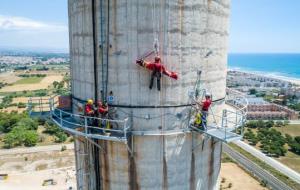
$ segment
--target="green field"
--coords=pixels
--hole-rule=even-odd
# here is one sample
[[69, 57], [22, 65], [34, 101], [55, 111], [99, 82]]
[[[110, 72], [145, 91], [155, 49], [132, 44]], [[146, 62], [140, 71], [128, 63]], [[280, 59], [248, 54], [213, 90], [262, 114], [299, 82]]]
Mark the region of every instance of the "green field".
[[281, 127], [272, 127], [275, 129], [280, 132], [284, 135], [284, 134], [288, 134], [292, 136], [300, 136], [300, 126], [299, 124], [297, 125], [289, 125]]
[[23, 78], [14, 83], [15, 84], [33, 84], [38, 83], [45, 77], [29, 77], [27, 78]]
[[295, 154], [292, 152], [288, 151], [286, 155], [283, 157], [278, 158], [275, 160], [277, 160], [294, 170], [298, 172], [300, 172], [300, 156], [296, 154]]
[[[277, 160], [291, 168], [298, 172], [300, 172], [300, 156], [290, 151], [288, 151], [285, 156], [280, 157], [275, 159]], [[282, 133], [283, 136], [285, 136], [285, 134], [288, 134], [294, 137], [296, 136], [300, 136], [300, 125], [292, 124], [290, 125], [279, 127], [271, 127], [274, 129]], [[257, 134], [257, 129], [250, 129], [255, 133], [253, 134]], [[255, 148], [260, 149], [259, 147], [260, 143], [258, 143], [255, 147]], [[285, 147], [288, 149], [289, 149], [288, 145], [286, 143]]]

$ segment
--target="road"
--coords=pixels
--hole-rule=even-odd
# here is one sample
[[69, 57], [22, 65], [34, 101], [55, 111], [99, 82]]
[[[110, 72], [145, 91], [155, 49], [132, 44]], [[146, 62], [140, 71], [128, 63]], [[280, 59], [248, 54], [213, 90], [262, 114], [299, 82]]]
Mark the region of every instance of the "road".
[[267, 186], [270, 187], [275, 190], [292, 190], [292, 188], [291, 188], [279, 180], [271, 174], [262, 168], [233, 149], [226, 144], [223, 143], [223, 152], [227, 153], [227, 154], [241, 166], [246, 170], [250, 172], [258, 178], [267, 182]]
[[234, 143], [254, 156], [258, 158], [271, 166], [282, 173], [287, 176], [291, 179], [295, 181], [300, 184], [300, 174], [297, 172], [291, 169], [283, 164], [272, 158], [267, 156], [260, 151], [244, 142], [240, 141], [237, 141]]
[[72, 143], [73, 144], [62, 144], [56, 145], [40, 146], [30, 147], [22, 148], [4, 149], [0, 149], [0, 156], [3, 155], [21, 154], [26, 154], [40, 152], [50, 151], [54, 151], [61, 150], [62, 146], [64, 145], [68, 148], [66, 149], [74, 149], [74, 144]]

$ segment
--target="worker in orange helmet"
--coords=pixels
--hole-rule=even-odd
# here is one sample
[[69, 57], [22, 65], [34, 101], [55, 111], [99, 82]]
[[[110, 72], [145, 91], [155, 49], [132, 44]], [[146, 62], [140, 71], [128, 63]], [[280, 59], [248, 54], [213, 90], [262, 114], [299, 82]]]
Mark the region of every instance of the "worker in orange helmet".
[[150, 70], [152, 70], [151, 78], [149, 88], [152, 89], [155, 76], [157, 79], [157, 88], [159, 92], [161, 88], [161, 74], [167, 75], [168, 76], [176, 80], [178, 79], [178, 77], [177, 73], [168, 71], [165, 67], [161, 62], [161, 60], [159, 56], [155, 56], [154, 62], [150, 63], [151, 62], [147, 62], [142, 59], [137, 60], [136, 62], [137, 64], [146, 68]]

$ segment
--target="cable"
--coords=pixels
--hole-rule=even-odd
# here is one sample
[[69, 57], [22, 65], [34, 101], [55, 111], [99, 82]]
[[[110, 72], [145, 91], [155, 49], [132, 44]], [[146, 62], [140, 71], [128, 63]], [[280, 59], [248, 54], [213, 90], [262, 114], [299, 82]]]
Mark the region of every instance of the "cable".
[[[189, 104], [173, 105], [142, 105], [130, 105], [114, 104], [109, 104], [110, 107], [123, 108], [138, 108], [142, 109], [147, 108], [173, 108], [184, 107], [188, 107], [196, 105], [196, 103], [187, 103]], [[86, 101], [72, 95], [72, 99], [73, 99], [82, 103], [86, 103]], [[214, 103], [215, 103], [226, 100], [225, 99], [225, 97], [215, 100], [211, 101]]]

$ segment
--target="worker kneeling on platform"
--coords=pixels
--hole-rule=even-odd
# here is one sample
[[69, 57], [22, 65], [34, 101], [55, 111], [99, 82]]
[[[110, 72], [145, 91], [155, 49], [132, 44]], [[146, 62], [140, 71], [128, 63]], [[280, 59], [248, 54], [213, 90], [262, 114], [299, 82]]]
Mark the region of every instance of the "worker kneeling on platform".
[[201, 111], [201, 124], [203, 129], [206, 130], [207, 130], [207, 122], [208, 112], [211, 105], [212, 104], [211, 95], [210, 93], [206, 93], [205, 95], [205, 99], [200, 103]]

